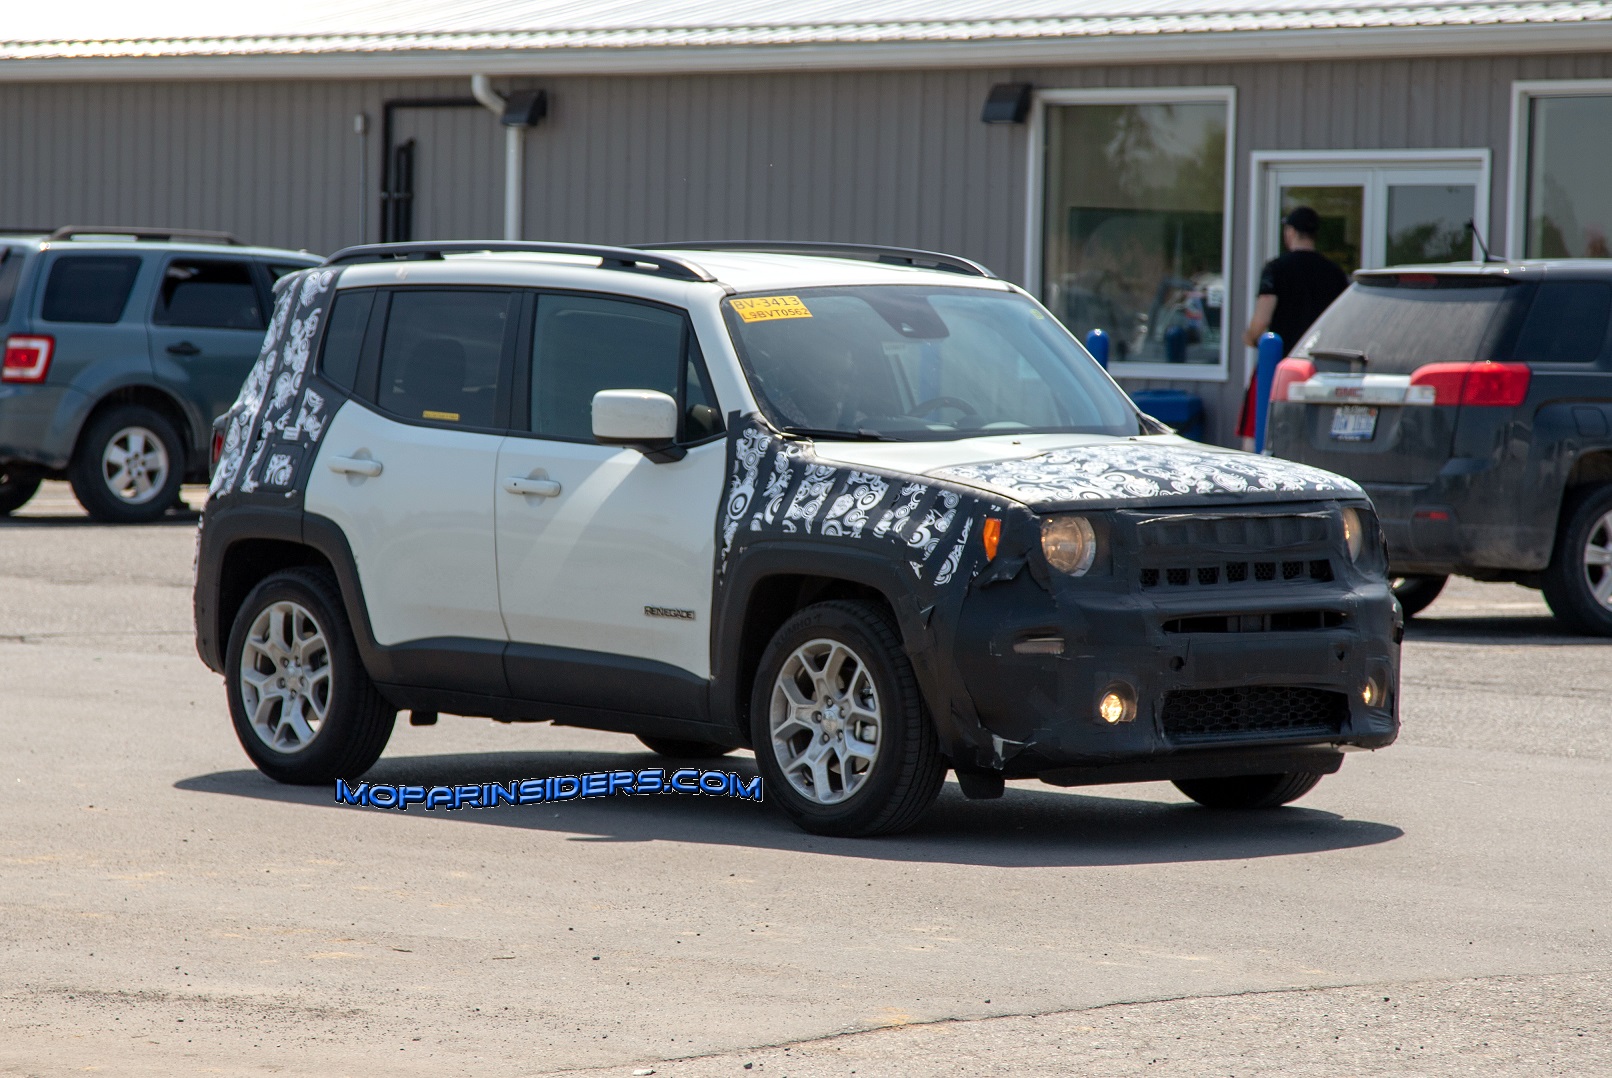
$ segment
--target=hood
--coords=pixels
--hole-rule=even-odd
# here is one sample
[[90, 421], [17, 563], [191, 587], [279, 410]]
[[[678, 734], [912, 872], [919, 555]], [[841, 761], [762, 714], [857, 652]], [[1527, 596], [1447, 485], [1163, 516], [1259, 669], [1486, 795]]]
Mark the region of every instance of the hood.
[[816, 443], [818, 456], [852, 465], [920, 475], [1014, 499], [1036, 509], [1149, 507], [1164, 504], [1183, 507], [1236, 503], [1295, 501], [1344, 496], [1364, 497], [1359, 485], [1338, 475], [1277, 458], [1203, 445], [1173, 435], [1121, 438], [1098, 436], [1033, 435], [914, 443]]

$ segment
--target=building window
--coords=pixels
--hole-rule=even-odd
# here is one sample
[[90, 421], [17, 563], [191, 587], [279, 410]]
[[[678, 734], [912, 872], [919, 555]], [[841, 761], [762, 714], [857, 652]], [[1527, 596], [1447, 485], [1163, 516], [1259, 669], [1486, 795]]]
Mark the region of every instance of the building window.
[[1082, 99], [1081, 93], [1045, 95], [1045, 164], [1042, 207], [1042, 294], [1048, 306], [1079, 337], [1098, 327], [1109, 335], [1111, 364], [1117, 373], [1137, 375], [1225, 369], [1228, 186], [1227, 149], [1232, 110], [1230, 91], [1213, 91], [1211, 95], [1184, 93], [1179, 100], [1161, 96], [1135, 100]]
[[1527, 99], [1526, 229], [1525, 257], [1612, 257], [1612, 189], [1605, 179], [1612, 171], [1612, 141], [1587, 134], [1612, 130], [1612, 94], [1563, 96], [1534, 96]]

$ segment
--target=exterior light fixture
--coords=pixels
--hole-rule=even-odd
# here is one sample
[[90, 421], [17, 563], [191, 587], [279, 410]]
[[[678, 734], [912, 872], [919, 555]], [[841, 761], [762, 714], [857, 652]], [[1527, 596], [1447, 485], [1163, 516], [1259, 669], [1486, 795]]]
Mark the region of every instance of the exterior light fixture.
[[1031, 106], [1032, 83], [1001, 83], [991, 87], [980, 118], [985, 124], [1023, 124], [1026, 120]]

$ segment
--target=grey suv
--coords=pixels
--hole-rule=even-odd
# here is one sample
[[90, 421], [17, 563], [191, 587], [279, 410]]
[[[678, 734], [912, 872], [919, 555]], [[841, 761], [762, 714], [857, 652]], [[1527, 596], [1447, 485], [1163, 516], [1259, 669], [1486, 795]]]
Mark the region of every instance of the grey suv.
[[262, 345], [274, 280], [319, 261], [305, 252], [245, 246], [223, 233], [97, 227], [59, 229], [47, 236], [0, 236], [0, 335], [5, 341], [0, 381], [0, 516], [26, 504], [44, 478], [67, 478], [88, 514], [99, 521], [125, 523], [154, 520], [175, 503], [183, 480], [206, 480], [212, 419], [228, 409]]

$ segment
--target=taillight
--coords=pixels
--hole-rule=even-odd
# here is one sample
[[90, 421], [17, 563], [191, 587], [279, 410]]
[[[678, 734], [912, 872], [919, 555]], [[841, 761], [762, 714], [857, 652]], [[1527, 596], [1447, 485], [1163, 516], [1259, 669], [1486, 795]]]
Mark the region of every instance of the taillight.
[[221, 458], [225, 440], [223, 431], [215, 429], [212, 435], [211, 445], [210, 462], [211, 467], [215, 468]]
[[54, 349], [54, 340], [51, 336], [13, 335], [6, 339], [3, 364], [0, 368], [0, 381], [22, 383], [38, 383], [44, 380], [48, 372]]
[[1316, 374], [1315, 364], [1307, 359], [1290, 357], [1280, 361], [1275, 370], [1271, 385], [1270, 400], [1274, 402], [1288, 400], [1288, 386], [1306, 382]]
[[1414, 372], [1409, 383], [1413, 386], [1427, 386], [1433, 389], [1435, 405], [1518, 406], [1525, 400], [1531, 380], [1531, 369], [1524, 364], [1484, 362], [1468, 363], [1437, 363], [1424, 366]]

